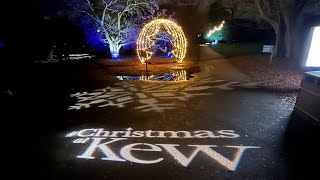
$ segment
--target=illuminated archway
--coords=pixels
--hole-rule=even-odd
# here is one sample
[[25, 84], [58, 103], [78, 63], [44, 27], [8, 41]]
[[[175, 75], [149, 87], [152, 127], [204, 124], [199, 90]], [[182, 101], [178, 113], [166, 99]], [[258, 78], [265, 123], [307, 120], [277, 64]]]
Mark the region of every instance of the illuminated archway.
[[157, 35], [161, 29], [167, 32], [167, 34], [171, 36], [173, 38], [170, 42], [174, 49], [172, 52], [177, 59], [178, 62], [181, 63], [185, 57], [186, 54], [187, 42], [186, 38], [183, 31], [182, 30], [177, 24], [172, 21], [164, 19], [156, 19], [146, 24], [143, 28], [138, 37], [137, 42], [137, 53], [140, 60], [143, 64], [151, 58], [153, 54], [152, 47], [156, 44], [156, 40], [152, 38]]

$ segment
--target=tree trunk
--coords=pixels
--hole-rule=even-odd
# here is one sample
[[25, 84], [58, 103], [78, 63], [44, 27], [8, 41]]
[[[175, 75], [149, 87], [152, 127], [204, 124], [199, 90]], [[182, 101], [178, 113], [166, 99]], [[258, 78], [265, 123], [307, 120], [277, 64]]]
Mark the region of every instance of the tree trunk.
[[283, 58], [285, 55], [285, 42], [286, 44], [285, 39], [285, 29], [283, 28], [278, 28], [280, 29], [276, 30], [276, 42], [274, 56], [276, 58]]
[[305, 28], [306, 28], [303, 21], [303, 18], [299, 16], [294, 16], [296, 17], [287, 17], [290, 19], [286, 24], [286, 33], [285, 35], [286, 39], [285, 50], [286, 52], [285, 57], [292, 61], [297, 62], [301, 60], [303, 55], [307, 32]]
[[293, 37], [294, 39], [293, 34], [294, 34], [292, 29], [293, 29], [291, 24], [287, 23], [286, 26], [287, 27], [285, 33], [285, 58], [290, 59], [294, 59], [293, 54]]
[[280, 18], [280, 22], [279, 20], [278, 24], [272, 24], [272, 26], [274, 30], [276, 35], [276, 39], [275, 48], [273, 55], [274, 58], [283, 58], [285, 55], [285, 37], [286, 28], [285, 27], [284, 21]]
[[297, 58], [295, 55], [294, 50], [295, 52], [295, 45], [296, 47], [299, 43], [298, 39], [299, 34], [297, 31], [296, 20], [291, 17], [283, 17], [286, 19], [285, 22], [286, 26], [285, 24], [286, 29], [285, 34], [285, 58], [292, 60], [296, 60]]
[[292, 38], [293, 48], [292, 46], [293, 56], [297, 62], [297, 63], [302, 62], [303, 62], [304, 55], [306, 48], [308, 36], [310, 30], [306, 25], [304, 21], [304, 18], [300, 16], [296, 20], [296, 24], [293, 30]]
[[112, 58], [113, 59], [117, 59], [121, 56], [119, 56], [120, 46], [118, 44], [111, 42], [109, 42], [109, 47]]
[[300, 17], [300, 12], [297, 12], [296, 6], [297, 6], [296, 1], [288, 0], [282, 0], [281, 2], [280, 0], [281, 13], [285, 24], [286, 30], [285, 36], [286, 40], [285, 47], [285, 58], [292, 60], [295, 60], [299, 57], [295, 57], [295, 52], [294, 54], [295, 47], [298, 42], [297, 41], [299, 35], [297, 31], [298, 24], [300, 25], [298, 21], [299, 21]]

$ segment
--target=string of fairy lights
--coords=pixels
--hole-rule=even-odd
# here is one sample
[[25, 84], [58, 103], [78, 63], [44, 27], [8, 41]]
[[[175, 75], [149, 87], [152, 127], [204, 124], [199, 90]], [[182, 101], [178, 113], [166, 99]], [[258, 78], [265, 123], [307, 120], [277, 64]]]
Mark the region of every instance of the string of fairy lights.
[[140, 60], [142, 64], [145, 64], [151, 58], [153, 54], [152, 47], [156, 44], [156, 40], [154, 38], [159, 32], [161, 30], [167, 31], [165, 32], [172, 37], [171, 43], [174, 49], [172, 52], [175, 57], [177, 58], [177, 63], [181, 63], [185, 57], [186, 53], [187, 45], [187, 41], [183, 31], [182, 31], [181, 27], [176, 24], [175, 22], [165, 19], [155, 19], [144, 26], [138, 37], [137, 42], [137, 53]]
[[219, 31], [224, 27], [225, 21], [221, 21], [223, 22], [217, 27], [216, 25], [213, 29], [211, 29], [207, 35], [208, 38], [213, 34], [218, 31]]

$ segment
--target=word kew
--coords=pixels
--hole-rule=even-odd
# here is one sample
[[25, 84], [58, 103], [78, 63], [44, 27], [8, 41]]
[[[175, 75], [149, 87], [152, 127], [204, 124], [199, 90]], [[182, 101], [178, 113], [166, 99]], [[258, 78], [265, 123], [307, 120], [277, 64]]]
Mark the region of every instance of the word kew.
[[[140, 143], [128, 143], [124, 145], [117, 151], [113, 148], [110, 147], [117, 143], [117, 147], [127, 141], [131, 138], [138, 134], [138, 137], [144, 137], [145, 139], [154, 138], [213, 138], [234, 138], [241, 137], [232, 130], [222, 130], [215, 132], [201, 130], [203, 131], [154, 131], [150, 130], [146, 131], [133, 131], [130, 127], [124, 131], [106, 131], [103, 129], [87, 129], [72, 132], [66, 135], [66, 137], [79, 137], [72, 143], [79, 144], [86, 144], [90, 142], [90, 144], [83, 153], [76, 157], [80, 159], [88, 159], [90, 160], [98, 158], [105, 161], [121, 162], [125, 162], [127, 161], [139, 164], [154, 164], [159, 163], [165, 159], [165, 154], [161, 154], [158, 152], [163, 152], [167, 154], [183, 166], [187, 167], [198, 154], [201, 153], [215, 162], [217, 162], [229, 170], [234, 171], [236, 170], [243, 154], [248, 149], [257, 149], [257, 146], [235, 146], [229, 145], [221, 147], [225, 150], [235, 152], [233, 159], [229, 159], [215, 150], [219, 147], [216, 145], [193, 145], [168, 144], [158, 143], [160, 144]], [[192, 152], [187, 155], [182, 152]]]

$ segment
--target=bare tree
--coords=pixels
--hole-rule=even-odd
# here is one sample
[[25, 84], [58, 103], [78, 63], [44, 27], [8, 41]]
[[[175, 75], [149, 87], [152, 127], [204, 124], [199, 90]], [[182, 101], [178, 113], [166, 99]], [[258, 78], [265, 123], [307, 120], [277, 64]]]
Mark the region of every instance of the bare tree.
[[66, 0], [67, 2], [79, 16], [83, 20], [87, 20], [89, 24], [95, 26], [98, 32], [102, 34], [104, 43], [108, 44], [112, 58], [118, 58], [120, 49], [125, 46], [135, 42], [137, 36], [142, 25], [149, 19], [156, 17], [159, 9], [157, 2], [154, 0]]
[[219, 1], [226, 10], [229, 11], [231, 18], [240, 18], [246, 14], [247, 14], [252, 11], [253, 11], [252, 4], [253, 1], [251, 0], [222, 0], [220, 1]]
[[294, 52], [301, 51], [300, 43], [294, 43], [297, 42], [301, 42], [301, 36], [298, 36], [303, 32], [301, 28], [305, 27], [303, 23], [311, 16], [316, 14], [320, 12], [320, 1], [318, 0], [281, 0], [280, 3], [281, 10], [284, 21], [286, 26], [285, 33], [285, 46], [286, 48], [285, 57], [289, 58], [294, 57], [298, 57], [299, 55]]
[[220, 1], [215, 1], [211, 4], [210, 11], [210, 15], [211, 19], [217, 19], [213, 17], [217, 16], [221, 16], [217, 18], [218, 19], [222, 18], [221, 15], [225, 16], [224, 17], [223, 19], [228, 21], [229, 23], [227, 24], [232, 25], [233, 22], [234, 24], [233, 20], [243, 19], [250, 20], [256, 20], [256, 16], [257, 12], [255, 10], [254, 1], [252, 0], [218, 0]]
[[320, 0], [255, 0], [257, 7], [262, 18], [269, 22], [273, 28], [276, 34], [276, 50], [273, 56], [279, 57], [283, 57], [291, 59], [300, 59], [302, 54], [302, 50], [303, 38], [306, 32], [307, 27], [305, 23], [310, 17], [315, 16], [319, 16], [320, 8]]
[[283, 38], [284, 34], [282, 30], [283, 29], [279, 27], [283, 25], [283, 24], [281, 20], [281, 15], [280, 4], [279, 0], [255, 0], [258, 10], [262, 18], [266, 20], [273, 28], [275, 32], [276, 36], [276, 38], [275, 51], [273, 55], [276, 57], [280, 57], [284, 56], [283, 44], [284, 39]]
[[172, 2], [178, 6], [180, 6], [193, 5], [191, 6], [198, 4], [199, 2], [199, 0], [168, 0], [166, 1], [171, 1]]

